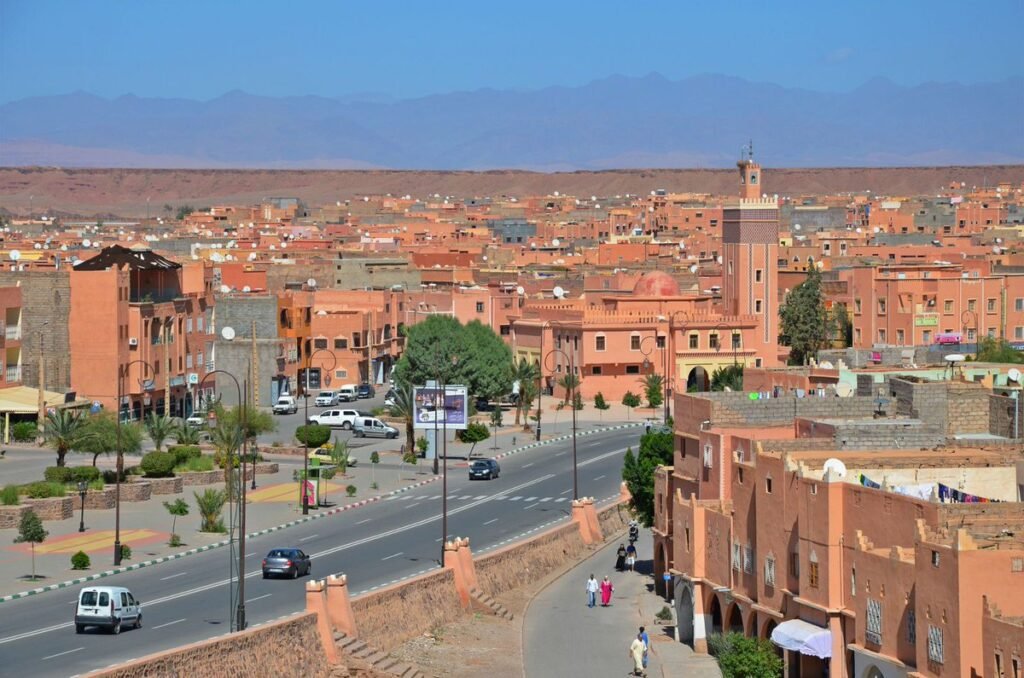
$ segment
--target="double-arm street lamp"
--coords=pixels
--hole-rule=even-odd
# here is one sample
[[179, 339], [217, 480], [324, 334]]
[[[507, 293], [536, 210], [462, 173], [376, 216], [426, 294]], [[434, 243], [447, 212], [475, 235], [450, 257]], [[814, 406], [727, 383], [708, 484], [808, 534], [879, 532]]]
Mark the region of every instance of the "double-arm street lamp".
[[741, 336], [736, 328], [734, 328], [724, 323], [720, 323], [714, 327], [715, 333], [718, 338], [718, 343], [715, 348], [717, 353], [721, 351], [723, 336], [722, 330], [728, 330], [733, 354], [733, 366], [736, 367], [738, 365], [737, 354], [739, 344], [738, 339]]
[[146, 373], [155, 373], [155, 369], [146, 361], [141, 359], [135, 359], [118, 368], [116, 412], [116, 448], [115, 497], [115, 530], [114, 553], [114, 566], [120, 566], [122, 559], [122, 547], [120, 539], [120, 488], [121, 480], [124, 470], [124, 464], [122, 442], [122, 401], [124, 397], [124, 381], [131, 366], [135, 364], [143, 365], [143, 370], [140, 385], [145, 392], [146, 388]]
[[539, 350], [538, 354], [541, 358], [538, 365], [538, 383], [539, 385], [537, 394], [536, 435], [535, 440], [540, 442], [541, 436], [542, 396], [543, 396], [544, 384], [543, 366], [544, 358], [544, 330], [551, 321], [544, 321], [540, 326], [540, 337]]
[[[304, 372], [304, 386], [303, 390], [304, 410], [304, 424], [308, 426], [309, 422], [308, 407], [309, 395], [309, 378], [313, 357], [317, 354], [322, 352], [330, 355], [332, 359], [331, 373], [335, 370], [337, 363], [336, 355], [329, 348], [318, 348], [306, 355], [306, 366]], [[309, 511], [308, 468], [308, 436], [303, 436], [303, 446], [304, 450], [303, 463], [303, 474], [300, 495], [303, 515], [308, 515]]]
[[575, 365], [571, 349], [568, 354], [561, 349], [555, 348], [543, 356], [542, 364], [546, 364], [548, 358], [555, 354], [562, 355], [568, 364], [568, 382], [571, 386], [570, 401], [570, 406], [572, 414], [572, 462], [573, 500], [579, 499], [577, 465], [577, 421], [576, 406], [579, 378], [575, 373]]
[[[648, 358], [656, 348], [660, 348], [662, 352], [663, 405], [664, 414], [662, 419], [667, 423], [669, 415], [669, 399], [668, 386], [669, 382], [667, 364], [667, 339], [663, 337], [659, 337], [656, 330], [653, 336], [644, 337], [640, 342], [640, 350], [644, 357], [644, 365], [645, 371], [653, 364]], [[645, 344], [652, 339], [656, 343], [645, 350]], [[661, 347], [657, 345], [658, 339], [662, 339]]]
[[[245, 389], [245, 399], [243, 399], [243, 389], [234, 375], [224, 370], [217, 369], [207, 373], [200, 382], [198, 390], [202, 391], [204, 383], [215, 374], [222, 374], [231, 379], [236, 387], [238, 398], [240, 439], [233, 438], [225, 451], [225, 464], [228, 471], [228, 478], [234, 478], [234, 465], [233, 450], [236, 440], [241, 446], [241, 473], [237, 489], [232, 484], [228, 487], [235, 495], [239, 503], [239, 552], [237, 557], [238, 579], [238, 588], [237, 601], [234, 607], [234, 630], [239, 631], [246, 629], [245, 595], [244, 591], [245, 581], [246, 499], [245, 495], [246, 483], [245, 479], [246, 469], [246, 445], [249, 433], [248, 429], [247, 412], [248, 388]], [[255, 462], [252, 469], [255, 475]], [[229, 561], [231, 566], [235, 564]]]
[[[444, 547], [448, 537], [447, 522], [447, 416], [446, 381], [445, 374], [447, 366], [439, 361], [438, 372], [435, 382], [434, 409], [434, 473], [437, 474], [437, 464], [438, 456], [436, 447], [438, 438], [438, 418], [441, 417], [442, 428], [441, 432], [443, 449], [441, 470], [442, 478], [442, 532], [440, 565], [444, 569]], [[452, 355], [450, 359], [452, 369], [458, 365], [458, 355]]]

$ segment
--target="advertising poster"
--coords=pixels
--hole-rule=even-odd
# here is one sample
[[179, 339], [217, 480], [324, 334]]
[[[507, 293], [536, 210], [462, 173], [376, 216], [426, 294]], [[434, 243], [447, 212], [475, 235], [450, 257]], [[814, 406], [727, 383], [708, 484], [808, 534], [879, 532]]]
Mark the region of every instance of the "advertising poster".
[[465, 386], [452, 385], [446, 386], [443, 398], [439, 387], [415, 387], [413, 394], [413, 415], [415, 429], [432, 429], [436, 427], [444, 427], [457, 430], [465, 429], [468, 423], [468, 403], [467, 390]]

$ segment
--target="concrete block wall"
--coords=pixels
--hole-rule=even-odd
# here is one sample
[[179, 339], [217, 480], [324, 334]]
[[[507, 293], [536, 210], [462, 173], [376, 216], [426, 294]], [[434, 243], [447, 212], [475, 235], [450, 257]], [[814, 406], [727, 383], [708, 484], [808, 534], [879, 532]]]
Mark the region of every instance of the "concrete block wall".
[[980, 433], [988, 433], [990, 428], [990, 415], [989, 393], [983, 385], [966, 382], [947, 382], [918, 380], [912, 377], [892, 377], [889, 382], [890, 393], [896, 401], [896, 414], [918, 419], [926, 424], [949, 435]]
[[45, 389], [57, 392], [64, 392], [69, 389], [71, 369], [68, 327], [71, 294], [69, 273], [65, 271], [10, 271], [9, 266], [0, 271], [0, 286], [15, 286], [20, 284], [22, 296], [22, 383], [27, 386], [38, 387], [38, 363], [41, 336], [44, 344], [46, 380]]
[[962, 434], [988, 433], [990, 409], [989, 401], [990, 395], [987, 389], [977, 384], [969, 383], [951, 383], [947, 385], [947, 433], [951, 435]]
[[714, 425], [754, 425], [765, 426], [786, 424], [796, 417], [821, 419], [836, 418], [850, 419], [863, 418], [873, 418], [876, 407], [873, 397], [857, 396], [842, 398], [831, 396], [822, 397], [812, 396], [800, 398], [790, 395], [763, 400], [750, 400], [746, 393], [716, 393], [703, 395], [710, 396], [713, 404], [711, 418]]
[[[252, 358], [252, 344], [250, 339], [236, 337], [233, 341], [228, 342], [219, 337], [215, 343], [216, 369], [224, 370], [236, 377], [241, 388], [248, 377], [249, 366]], [[271, 400], [273, 377], [278, 374], [277, 357], [280, 342], [276, 339], [257, 339], [258, 373], [258, 407], [269, 407], [273, 404]], [[233, 381], [226, 376], [218, 374], [216, 388], [225, 406], [232, 407], [238, 404], [238, 392]]]
[[256, 321], [256, 337], [264, 339], [276, 339], [278, 335], [278, 307], [276, 295], [215, 294], [215, 301], [217, 325], [218, 331], [229, 326], [236, 331], [236, 342], [243, 338], [251, 338], [252, 330], [252, 323]]
[[989, 432], [994, 435], [1002, 436], [1006, 438], [1024, 438], [1024, 397], [1015, 399], [1000, 395], [988, 394], [989, 418]]

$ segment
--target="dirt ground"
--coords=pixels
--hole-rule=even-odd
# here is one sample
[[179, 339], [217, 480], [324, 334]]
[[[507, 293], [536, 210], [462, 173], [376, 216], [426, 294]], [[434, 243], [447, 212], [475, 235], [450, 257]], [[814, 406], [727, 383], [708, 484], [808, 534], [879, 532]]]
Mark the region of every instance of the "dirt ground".
[[577, 564], [573, 560], [534, 583], [494, 598], [515, 615], [511, 622], [495, 616], [475, 613], [456, 623], [433, 629], [395, 649], [390, 654], [394, 657], [417, 666], [428, 675], [440, 678], [478, 678], [485, 675], [489, 678], [523, 678], [524, 664], [522, 655], [523, 623], [527, 606], [534, 596], [546, 586]]

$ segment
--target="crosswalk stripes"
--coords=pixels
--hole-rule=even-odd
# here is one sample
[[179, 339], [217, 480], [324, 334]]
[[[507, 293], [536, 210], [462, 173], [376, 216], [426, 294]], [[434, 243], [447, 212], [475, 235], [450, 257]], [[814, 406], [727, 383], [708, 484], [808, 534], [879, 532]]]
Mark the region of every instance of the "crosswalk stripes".
[[[495, 496], [487, 495], [453, 495], [448, 496], [449, 501], [479, 501], [489, 498], [495, 501], [522, 501], [525, 503], [537, 502], [538, 503], [559, 503], [569, 501], [569, 498], [563, 496], [557, 497], [515, 496], [499, 495]], [[429, 500], [441, 500], [441, 494], [434, 494], [421, 496], [409, 495], [403, 495], [388, 497], [387, 500], [402, 501], [416, 500], [420, 501]]]

